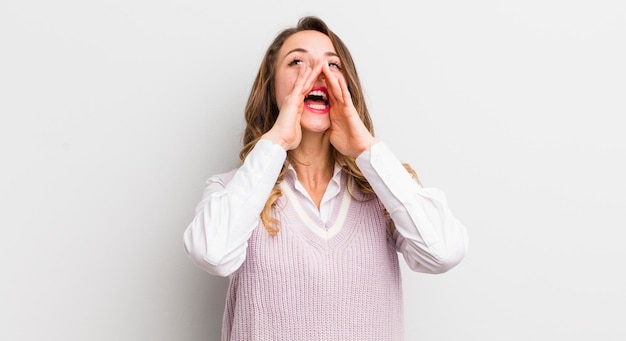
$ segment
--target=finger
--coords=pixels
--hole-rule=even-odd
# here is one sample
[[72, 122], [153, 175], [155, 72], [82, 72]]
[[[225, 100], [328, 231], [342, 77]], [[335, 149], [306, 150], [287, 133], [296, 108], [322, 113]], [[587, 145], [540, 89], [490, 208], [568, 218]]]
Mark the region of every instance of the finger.
[[341, 89], [342, 97], [345, 103], [352, 103], [351, 95], [348, 88], [347, 81], [345, 80], [346, 79], [342, 77], [340, 78], [339, 79], [339, 85]]
[[308, 75], [303, 88], [304, 94], [304, 95], [308, 94], [309, 90], [311, 89], [321, 73], [322, 73], [322, 68], [324, 63], [320, 62], [318, 62], [311, 68], [309, 69], [311, 70], [309, 74]]
[[286, 101], [296, 106], [300, 104], [303, 100], [305, 95], [303, 94], [306, 82], [310, 74], [311, 70], [309, 66], [302, 66], [299, 70], [296, 78], [294, 84], [292, 92], [287, 96]]
[[304, 86], [305, 82], [306, 82], [310, 75], [311, 69], [309, 66], [305, 65], [306, 66], [301, 67], [299, 71], [296, 79], [294, 83], [294, 90], [301, 92], [301, 90]]
[[322, 70], [326, 79], [326, 84], [329, 91], [330, 96], [333, 101], [337, 100], [341, 100], [343, 99], [341, 86], [339, 80], [341, 78], [331, 71], [327, 63], [324, 63]]

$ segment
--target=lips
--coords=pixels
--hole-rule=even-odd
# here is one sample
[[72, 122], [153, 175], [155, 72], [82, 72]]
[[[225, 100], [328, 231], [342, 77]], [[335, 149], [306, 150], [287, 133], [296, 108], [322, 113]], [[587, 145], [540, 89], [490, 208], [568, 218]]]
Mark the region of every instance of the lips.
[[329, 111], [329, 105], [328, 96], [326, 88], [320, 87], [316, 87], [311, 90], [304, 100], [305, 106], [313, 112], [318, 113], [325, 113]]

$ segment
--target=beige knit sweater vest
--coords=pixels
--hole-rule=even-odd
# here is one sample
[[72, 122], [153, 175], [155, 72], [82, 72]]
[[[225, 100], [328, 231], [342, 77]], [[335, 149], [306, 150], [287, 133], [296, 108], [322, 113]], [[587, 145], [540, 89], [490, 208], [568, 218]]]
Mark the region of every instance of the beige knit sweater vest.
[[316, 215], [303, 205], [304, 197], [293, 188], [293, 180], [287, 179], [281, 183], [283, 195], [279, 200], [275, 213], [281, 222], [280, 232], [272, 237], [260, 223], [249, 240], [246, 259], [240, 268], [231, 276], [223, 322], [222, 340], [359, 340], [401, 340], [403, 332], [402, 293], [398, 254], [389, 234], [389, 220], [379, 199], [365, 200], [353, 198], [346, 189], [344, 175], [338, 201], [328, 222], [324, 224]]

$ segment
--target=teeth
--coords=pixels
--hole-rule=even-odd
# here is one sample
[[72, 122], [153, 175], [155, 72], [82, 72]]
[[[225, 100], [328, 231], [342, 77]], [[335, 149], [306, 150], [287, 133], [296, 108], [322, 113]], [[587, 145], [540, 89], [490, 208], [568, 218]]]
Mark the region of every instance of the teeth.
[[326, 105], [312, 104], [308, 106], [314, 109], [320, 110], [324, 110], [326, 107]]
[[320, 90], [316, 90], [312, 91], [307, 95], [312, 96], [310, 95], [317, 96], [321, 96], [325, 101], [327, 98], [327, 97], [325, 92]]

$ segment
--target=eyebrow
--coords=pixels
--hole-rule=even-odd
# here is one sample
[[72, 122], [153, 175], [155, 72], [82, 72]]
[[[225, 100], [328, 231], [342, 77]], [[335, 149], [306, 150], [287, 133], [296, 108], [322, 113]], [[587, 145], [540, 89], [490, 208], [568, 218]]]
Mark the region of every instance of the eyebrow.
[[[283, 60], [287, 58], [287, 56], [295, 52], [309, 53], [307, 52], [309, 51], [303, 48], [296, 48], [291, 50], [281, 59]], [[333, 52], [329, 52], [331, 51], [325, 53], [326, 56], [330, 56], [339, 57], [339, 55]]]

